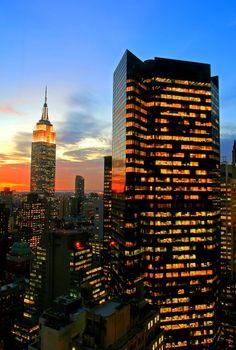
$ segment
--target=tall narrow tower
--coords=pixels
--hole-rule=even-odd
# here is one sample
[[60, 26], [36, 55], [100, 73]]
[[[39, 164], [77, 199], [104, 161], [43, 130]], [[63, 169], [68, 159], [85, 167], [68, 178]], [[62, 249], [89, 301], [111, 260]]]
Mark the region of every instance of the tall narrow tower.
[[33, 132], [32, 148], [31, 157], [31, 187], [30, 185], [31, 192], [36, 192], [45, 195], [46, 197], [50, 197], [54, 195], [55, 189], [55, 173], [56, 151], [56, 141], [55, 139], [56, 135], [53, 126], [49, 120], [48, 116], [47, 95], [47, 86], [45, 92], [45, 102], [43, 106], [42, 115], [41, 119], [37, 123], [34, 131]]
[[82, 177], [83, 176], [77, 175], [75, 179], [75, 193], [76, 197], [78, 197], [82, 199], [84, 198], [84, 178]]

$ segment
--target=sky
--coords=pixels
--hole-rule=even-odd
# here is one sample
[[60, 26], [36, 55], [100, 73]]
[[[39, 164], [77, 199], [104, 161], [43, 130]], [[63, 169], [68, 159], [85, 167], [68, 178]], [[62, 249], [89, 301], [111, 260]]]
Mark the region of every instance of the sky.
[[0, 190], [6, 186], [18, 191], [28, 191], [30, 178], [30, 160], [32, 133], [36, 123], [41, 117], [45, 85], [48, 85], [48, 96], [49, 118], [54, 125], [57, 136], [56, 190], [74, 190], [75, 175], [84, 175], [86, 191], [103, 191], [103, 157], [111, 154], [112, 96], [112, 87], [113, 73], [125, 50], [128, 49], [142, 60], [159, 57], [210, 63], [213, 76], [219, 75], [220, 85], [221, 155], [231, 162], [231, 151], [234, 138], [236, 139], [236, 1], [232, 0], [220, 1], [204, 0], [85, 0], [1, 0], [0, 5]]

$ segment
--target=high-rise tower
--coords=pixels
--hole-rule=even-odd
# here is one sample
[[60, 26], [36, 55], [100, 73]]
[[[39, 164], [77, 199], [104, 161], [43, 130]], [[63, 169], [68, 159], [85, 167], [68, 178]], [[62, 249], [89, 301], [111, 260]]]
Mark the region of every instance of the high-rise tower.
[[106, 279], [108, 285], [110, 282], [110, 267], [109, 269], [110, 264], [109, 247], [111, 240], [111, 215], [112, 213], [111, 208], [112, 200], [111, 202], [112, 196], [111, 186], [112, 176], [112, 157], [110, 156], [105, 156], [104, 159], [104, 186], [103, 209], [103, 255], [102, 253], [103, 261], [103, 266]]
[[53, 197], [55, 190], [55, 175], [56, 153], [56, 135], [53, 126], [49, 120], [48, 116], [47, 95], [47, 87], [45, 93], [45, 102], [43, 106], [42, 115], [41, 119], [39, 120], [33, 133], [32, 147], [31, 158], [31, 192], [36, 192], [44, 195], [47, 197]]
[[221, 347], [226, 350], [235, 348], [236, 340], [236, 282], [236, 249], [235, 251], [236, 245], [236, 141], [234, 141], [232, 153], [232, 165], [229, 165], [225, 160], [221, 165], [221, 292], [220, 296], [221, 306]]
[[78, 175], [77, 175], [75, 179], [75, 195], [78, 199], [79, 196], [79, 198], [84, 199], [84, 178], [82, 176]]
[[218, 335], [219, 328], [217, 323], [220, 247], [219, 172], [219, 128], [218, 83], [217, 77], [211, 77], [210, 65], [206, 64], [159, 58], [143, 62], [127, 50], [114, 73], [113, 107], [112, 200], [111, 261], [112, 265], [111, 274], [115, 293], [123, 292], [131, 296], [136, 292], [140, 279], [144, 280], [145, 298], [149, 303], [160, 305], [161, 325], [166, 335], [166, 348], [179, 349], [206, 349], [214, 343]]

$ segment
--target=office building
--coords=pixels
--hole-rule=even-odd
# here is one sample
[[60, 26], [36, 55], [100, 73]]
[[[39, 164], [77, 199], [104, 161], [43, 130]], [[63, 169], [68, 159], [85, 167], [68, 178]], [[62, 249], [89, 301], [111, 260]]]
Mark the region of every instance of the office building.
[[221, 302], [221, 324], [220, 349], [231, 350], [235, 349], [236, 339], [236, 282], [231, 282], [225, 283], [222, 280], [223, 284], [221, 290], [220, 300]]
[[0, 338], [0, 348], [3, 348], [5, 350], [9, 350], [13, 349], [11, 339], [12, 338], [11, 333], [11, 326], [13, 325], [14, 319], [20, 316], [23, 310], [23, 299], [25, 294], [25, 290], [28, 282], [24, 279], [19, 279], [14, 282], [6, 284], [1, 283], [0, 288], [0, 313], [1, 317]]
[[114, 300], [108, 301], [104, 304], [93, 308], [84, 307], [80, 299], [72, 299], [67, 296], [57, 298], [50, 309], [46, 310], [40, 318], [40, 340], [29, 346], [29, 350], [46, 350], [50, 349], [65, 350], [87, 350], [98, 349], [103, 350], [107, 349], [112, 350], [124, 350], [128, 349], [139, 350], [164, 350], [164, 340], [163, 333], [160, 329], [159, 313], [157, 309], [148, 305], [143, 301], [136, 299], [127, 303], [120, 300]]
[[10, 209], [5, 206], [7, 205], [3, 203], [1, 204], [0, 205], [0, 235], [8, 232], [8, 225], [10, 213]]
[[232, 279], [235, 283], [236, 281], [236, 139], [234, 142], [232, 153], [232, 172], [231, 193], [231, 198], [232, 224], [231, 222], [232, 228], [232, 239], [231, 243], [232, 251], [231, 258], [232, 256], [232, 265], [231, 263], [232, 269]]
[[13, 208], [13, 191], [11, 191], [9, 187], [5, 187], [4, 186], [3, 191], [0, 192], [0, 203], [4, 203], [9, 210], [10, 208], [10, 212], [12, 212]]
[[100, 270], [98, 266], [96, 271], [92, 261], [92, 248], [85, 242], [88, 239], [86, 230], [57, 229], [58, 230], [46, 232], [43, 236], [40, 244], [37, 248], [37, 253], [31, 271], [29, 285], [25, 298], [25, 305], [24, 316], [31, 319], [33, 315], [38, 315], [44, 310], [51, 305], [52, 301], [59, 296], [68, 294], [73, 297], [79, 297], [81, 285], [87, 283], [95, 290], [93, 300], [95, 302], [101, 302], [105, 301], [105, 294], [102, 278], [98, 278]]
[[8, 231], [8, 226], [10, 213], [10, 209], [6, 207], [7, 206], [4, 203], [0, 204], [0, 281], [1, 279], [5, 280], [6, 259], [6, 255], [7, 255], [10, 244], [10, 241]]
[[56, 135], [53, 126], [49, 120], [48, 116], [47, 95], [47, 89], [45, 92], [45, 102], [43, 106], [42, 114], [41, 118], [36, 125], [33, 135], [31, 155], [31, 177], [30, 188], [31, 192], [36, 192], [39, 194], [45, 195], [47, 198], [51, 198], [54, 194], [55, 190], [55, 178], [56, 156]]
[[86, 244], [87, 232], [82, 230], [75, 230], [57, 229], [59, 230], [45, 232], [40, 243], [37, 247], [37, 251], [30, 274], [29, 285], [26, 291], [24, 299], [24, 308], [23, 317], [18, 319], [14, 324], [12, 329], [17, 347], [21, 344], [25, 346], [29, 344], [35, 339], [38, 334], [39, 328], [39, 316], [48, 308], [52, 306], [53, 300], [63, 295], [68, 295], [69, 298], [76, 299], [83, 293], [86, 304], [94, 305], [102, 303], [106, 301], [107, 295], [101, 266], [95, 266], [92, 262], [92, 248]]
[[82, 305], [81, 298], [76, 299], [65, 296], [58, 297], [53, 303], [52, 307], [45, 311], [41, 316], [39, 321], [40, 323], [40, 340], [36, 340], [36, 342], [30, 345], [28, 349], [31, 350], [44, 350], [55, 349], [60, 350], [71, 349], [70, 344], [73, 338], [82, 334], [85, 328], [87, 311]]
[[63, 219], [70, 217], [71, 213], [71, 198], [68, 196], [70, 195], [62, 194], [58, 197], [58, 217], [56, 218]]
[[211, 77], [210, 65], [206, 64], [159, 58], [143, 61], [134, 56], [130, 51], [126, 51], [114, 73], [113, 106], [112, 199], [111, 263], [112, 284], [115, 293], [123, 292], [130, 297], [135, 293], [138, 282], [143, 279], [145, 287], [145, 299], [151, 304], [156, 304], [160, 306], [161, 327], [165, 330], [166, 349], [203, 349], [214, 345], [219, 335], [218, 313], [219, 305], [220, 227], [219, 178], [220, 174], [219, 149], [218, 77]]
[[29, 278], [30, 270], [30, 266], [33, 259], [33, 257], [29, 244], [25, 242], [15, 242], [10, 249], [9, 253], [7, 255], [7, 272], [10, 278], [24, 278]]
[[98, 198], [94, 203], [94, 214], [92, 218], [93, 230], [93, 236], [90, 241], [93, 249], [93, 254], [94, 260], [98, 261], [99, 263], [101, 260], [102, 251], [103, 233], [103, 200], [102, 198]]
[[232, 271], [232, 256], [233, 249], [232, 245], [233, 243], [232, 236], [233, 238], [232, 225], [232, 205], [231, 199], [232, 199], [231, 195], [232, 179], [232, 167], [226, 161], [221, 164], [221, 187], [220, 185], [221, 193], [221, 269], [222, 281], [228, 281], [231, 279]]
[[111, 220], [111, 194], [112, 194], [111, 190], [112, 176], [112, 158], [111, 156], [107, 156], [105, 157], [104, 158], [104, 186], [103, 207], [104, 205], [103, 214], [103, 238], [104, 244], [107, 244], [110, 240]]
[[47, 215], [46, 211], [47, 205], [45, 198], [43, 198], [36, 193], [28, 193], [26, 200], [22, 202], [21, 209], [18, 210], [17, 216], [17, 220], [16, 220], [18, 228], [21, 233], [21, 239], [27, 242], [35, 255], [36, 249], [40, 241], [43, 232], [47, 226]]
[[84, 198], [84, 179], [82, 176], [78, 175], [77, 175], [75, 179], [75, 195], [71, 197], [72, 207], [72, 215], [75, 216], [80, 215], [81, 213], [81, 208]]
[[137, 299], [126, 302], [114, 299], [106, 302], [106, 303], [88, 311], [85, 330], [80, 341], [83, 344], [79, 347], [79, 339], [74, 340], [72, 349], [90, 350], [98, 348], [102, 350], [108, 349], [115, 350], [124, 350], [128, 349], [139, 350], [144, 349], [149, 350], [164, 350], [164, 344], [163, 333], [160, 329], [159, 313], [158, 310], [144, 302]]
[[78, 175], [77, 175], [75, 179], [75, 196], [80, 198], [83, 199], [84, 197], [84, 178], [82, 176]]
[[14, 320], [13, 325], [11, 331], [12, 341], [11, 339], [12, 345], [13, 346], [9, 349], [19, 350], [23, 350], [28, 349], [28, 345], [32, 343], [38, 338], [39, 334], [39, 326], [38, 319], [36, 318], [31, 319], [23, 318], [16, 318], [18, 319]]
[[76, 248], [76, 244], [81, 236], [81, 233], [71, 230], [59, 230], [57, 231], [49, 231], [45, 232], [39, 245], [37, 246], [35, 258], [32, 264], [30, 275], [29, 284], [26, 291], [24, 299], [24, 307], [23, 316], [17, 319], [12, 328], [12, 332], [14, 339], [15, 347], [23, 348], [33, 342], [39, 334], [39, 317], [43, 311], [50, 307], [54, 299], [61, 295], [69, 294], [71, 281], [70, 268], [71, 254]]
[[111, 239], [111, 216], [112, 198], [111, 194], [112, 194], [111, 190], [112, 174], [112, 158], [111, 156], [107, 156], [105, 157], [104, 158], [104, 185], [103, 208], [103, 252], [102, 256], [105, 276], [106, 276], [107, 283], [108, 283], [110, 279], [109, 274], [109, 262], [110, 264], [109, 255], [109, 246]]
[[76, 242], [76, 248], [70, 255], [70, 289], [69, 296], [76, 298], [82, 296], [85, 304], [89, 306], [104, 303], [107, 299], [107, 292], [105, 288], [105, 277], [103, 271], [102, 266], [97, 263], [93, 263], [93, 245], [80, 238], [81, 239]]
[[221, 282], [220, 286], [221, 320], [221, 329], [220, 346], [226, 350], [230, 349], [234, 349], [236, 342], [236, 277], [235, 273], [236, 241], [236, 170], [236, 142], [234, 142], [232, 153], [232, 164], [228, 164], [225, 160], [221, 165]]

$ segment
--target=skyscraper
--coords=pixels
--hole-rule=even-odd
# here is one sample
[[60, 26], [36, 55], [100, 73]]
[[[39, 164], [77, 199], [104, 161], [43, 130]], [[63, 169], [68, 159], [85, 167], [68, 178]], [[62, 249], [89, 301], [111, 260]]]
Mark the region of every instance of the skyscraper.
[[82, 199], [84, 198], [84, 178], [82, 176], [78, 175], [77, 175], [75, 179], [75, 196]]
[[107, 283], [109, 284], [110, 278], [109, 268], [110, 264], [109, 251], [109, 246], [111, 239], [111, 210], [112, 200], [111, 202], [112, 196], [111, 186], [112, 176], [112, 158], [111, 156], [108, 156], [104, 157], [104, 189], [103, 204], [104, 208], [103, 213], [103, 252], [102, 256], [103, 260], [103, 265], [104, 271], [106, 278]]
[[233, 207], [232, 206], [232, 201], [233, 199], [231, 195], [232, 179], [232, 166], [228, 164], [225, 160], [221, 165], [221, 226], [221, 269], [222, 281], [227, 282], [231, 277], [233, 271], [232, 267], [233, 259], [232, 252], [233, 254], [233, 227], [232, 222], [233, 218], [232, 211]]
[[75, 179], [75, 196], [71, 198], [72, 200], [72, 214], [76, 216], [81, 214], [81, 207], [84, 200], [84, 179], [82, 176], [78, 175], [77, 175]]
[[46, 204], [45, 199], [40, 197], [37, 193], [29, 193], [26, 200], [22, 202], [21, 209], [18, 210], [17, 217], [17, 221], [18, 227], [21, 233], [21, 239], [27, 242], [35, 255], [37, 246], [40, 241], [43, 232], [48, 225], [47, 223], [46, 208]]
[[56, 141], [55, 139], [56, 135], [53, 126], [49, 120], [48, 116], [47, 95], [47, 88], [45, 91], [45, 102], [43, 106], [42, 115], [41, 119], [39, 120], [33, 133], [32, 147], [31, 156], [31, 182], [30, 186], [31, 192], [36, 192], [44, 195], [47, 197], [53, 197], [55, 190], [55, 174], [56, 152]]
[[103, 227], [104, 243], [105, 245], [109, 244], [110, 237], [111, 223], [111, 190], [112, 170], [112, 158], [111, 156], [107, 156], [105, 157], [104, 158], [104, 195], [103, 202], [104, 208]]
[[221, 292], [220, 296], [221, 308], [221, 347], [225, 349], [234, 349], [236, 341], [236, 290], [235, 259], [236, 255], [235, 253], [236, 231], [236, 142], [234, 141], [232, 153], [232, 165], [229, 165], [225, 160], [221, 165]]
[[218, 77], [211, 77], [210, 65], [199, 63], [159, 58], [143, 62], [127, 50], [114, 73], [113, 106], [112, 196], [111, 271], [115, 293], [123, 292], [127, 295], [133, 295], [141, 278], [144, 282], [145, 290], [145, 299], [150, 303], [160, 305], [161, 325], [166, 335], [166, 348], [179, 349], [206, 349], [216, 341], [219, 328], [217, 324], [220, 247], [219, 172], [219, 119], [218, 96]]

